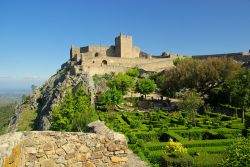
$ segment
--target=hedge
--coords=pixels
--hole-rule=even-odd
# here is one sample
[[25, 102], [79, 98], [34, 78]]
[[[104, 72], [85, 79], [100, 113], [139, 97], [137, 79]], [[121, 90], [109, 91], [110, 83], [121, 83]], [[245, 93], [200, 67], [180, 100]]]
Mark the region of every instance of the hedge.
[[148, 142], [149, 141], [158, 141], [158, 135], [154, 132], [136, 132], [135, 134], [138, 139], [141, 139]]
[[214, 147], [194, 147], [188, 148], [188, 153], [192, 155], [193, 154], [196, 152], [199, 153], [203, 153], [205, 152], [211, 154], [223, 154], [225, 151], [227, 147], [228, 146], [216, 146]]
[[188, 140], [184, 138], [179, 135], [173, 131], [169, 131], [171, 130], [164, 132], [171, 137], [173, 139], [180, 142], [185, 141], [186, 141]]
[[219, 139], [221, 140], [216, 139], [218, 140], [200, 140], [192, 141], [182, 142], [183, 146], [187, 148], [194, 147], [203, 147], [218, 146], [222, 146], [229, 145], [233, 143], [235, 139]]
[[155, 142], [153, 143], [149, 142], [151, 143], [146, 143], [144, 144], [147, 149], [148, 147], [148, 150], [153, 151], [165, 150], [166, 148], [166, 144], [168, 143], [164, 142]]
[[150, 151], [149, 156], [148, 154], [148, 159], [151, 163], [155, 164], [159, 164], [161, 160], [161, 156], [165, 155], [164, 154], [164, 151], [163, 150], [160, 150], [156, 151]]
[[162, 156], [160, 166], [163, 167], [167, 167], [171, 166], [176, 167], [174, 166], [179, 167], [192, 167], [193, 165], [193, 158], [188, 154], [183, 154], [179, 155], [164, 155]]

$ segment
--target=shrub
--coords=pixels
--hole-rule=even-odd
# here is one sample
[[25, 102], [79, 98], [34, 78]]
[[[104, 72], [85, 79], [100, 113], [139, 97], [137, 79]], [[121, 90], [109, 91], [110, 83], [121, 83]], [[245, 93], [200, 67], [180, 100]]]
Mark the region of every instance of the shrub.
[[183, 146], [188, 147], [186, 148], [197, 147], [203, 147], [218, 146], [222, 146], [229, 145], [233, 143], [235, 139], [222, 139], [218, 140], [198, 140], [192, 141], [182, 142]]
[[130, 122], [130, 127], [133, 129], [138, 128], [138, 130], [141, 126], [141, 122], [138, 120], [134, 120]]
[[221, 165], [222, 166], [228, 167], [235, 166], [249, 166], [250, 162], [250, 143], [249, 139], [238, 139], [236, 142], [227, 148], [224, 159]]
[[97, 117], [94, 108], [90, 103], [90, 97], [85, 91], [83, 87], [83, 85], [79, 85], [74, 93], [70, 90], [68, 92], [61, 102], [60, 102], [58, 106], [54, 106], [52, 110], [52, 123], [51, 128], [52, 130], [65, 131], [83, 131], [86, 125], [91, 122], [97, 119]]
[[129, 69], [126, 73], [128, 76], [135, 77], [139, 77], [140, 73], [140, 72], [138, 68], [131, 68], [133, 69]]
[[170, 138], [169, 142], [167, 142], [166, 148], [166, 152], [169, 153], [177, 152], [182, 153], [187, 153], [187, 149], [183, 147], [181, 143], [177, 142], [174, 142], [173, 139]]
[[188, 154], [177, 153], [173, 153], [171, 154], [170, 154], [162, 156], [161, 161], [161, 166], [163, 167], [167, 167], [171, 166], [176, 167], [174, 166], [179, 167], [189, 167], [193, 166], [193, 161], [192, 157]]
[[141, 139], [145, 141], [158, 141], [158, 137], [156, 133], [154, 132], [138, 132], [140, 133], [136, 133], [136, 137], [139, 139]]

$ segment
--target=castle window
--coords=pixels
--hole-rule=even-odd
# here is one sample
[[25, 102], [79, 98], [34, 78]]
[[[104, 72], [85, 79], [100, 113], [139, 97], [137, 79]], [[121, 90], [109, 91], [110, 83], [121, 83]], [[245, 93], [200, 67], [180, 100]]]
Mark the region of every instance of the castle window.
[[107, 60], [103, 60], [102, 63], [102, 65], [107, 65]]
[[98, 57], [99, 55], [99, 53], [97, 51], [95, 54], [95, 57]]

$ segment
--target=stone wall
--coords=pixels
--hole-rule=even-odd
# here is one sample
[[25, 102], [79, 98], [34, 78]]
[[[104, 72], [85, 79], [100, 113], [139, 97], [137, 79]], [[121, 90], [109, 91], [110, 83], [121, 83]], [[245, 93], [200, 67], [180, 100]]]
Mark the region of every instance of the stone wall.
[[203, 59], [215, 57], [228, 57], [234, 59], [239, 62], [243, 64], [245, 63], [249, 63], [250, 61], [250, 52], [238, 52], [234, 53], [230, 53], [220, 54], [204, 55], [198, 55], [192, 56], [192, 58], [197, 59]]
[[82, 69], [83, 69], [92, 75], [97, 74], [103, 74], [113, 72], [117, 73], [119, 72], [123, 72], [129, 69], [129, 68], [138, 67], [147, 71], [154, 71], [158, 72], [167, 68], [173, 67], [173, 61], [174, 57], [168, 58], [132, 58], [134, 59], [128, 58], [111, 57], [105, 56], [101, 56], [97, 57], [91, 56], [83, 56], [82, 62], [83, 63], [77, 66], [76, 64], [75, 68]]
[[85, 46], [87, 47], [82, 47], [80, 48], [80, 52], [85, 56], [93, 56], [98, 57], [96, 56], [104, 55], [114, 57], [115, 55], [115, 47], [113, 46]]
[[[11, 133], [1, 136], [0, 137], [0, 166], [9, 167], [16, 166], [20, 167], [24, 166], [29, 167], [39, 166], [44, 167], [79, 167], [83, 166], [90, 167], [104, 167], [108, 166], [112, 167], [125, 166], [146, 166], [146, 164], [137, 159], [137, 163], [131, 156], [127, 147], [127, 143], [125, 137], [108, 129], [102, 122], [98, 121], [90, 125], [90, 130], [96, 133], [68, 132], [40, 131], [40, 132], [35, 131], [29, 132], [19, 132]], [[128, 161], [134, 161], [132, 163]], [[127, 165], [129, 164], [135, 164], [133, 165]]]

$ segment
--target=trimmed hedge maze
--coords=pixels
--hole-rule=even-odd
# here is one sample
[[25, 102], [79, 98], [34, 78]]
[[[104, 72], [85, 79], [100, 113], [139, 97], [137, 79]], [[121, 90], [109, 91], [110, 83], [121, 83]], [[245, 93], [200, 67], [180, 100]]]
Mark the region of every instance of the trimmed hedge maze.
[[[129, 141], [129, 148], [133, 150], [135, 153], [152, 166], [163, 166], [162, 161], [165, 163], [172, 163], [165, 155], [166, 142], [171, 138], [175, 141], [181, 142], [183, 146], [187, 148], [190, 157], [186, 157], [188, 166], [190, 158], [192, 159], [192, 166], [218, 166], [222, 159], [224, 151], [225, 151], [227, 146], [234, 142], [235, 138], [242, 136], [242, 130], [244, 126], [240, 119], [220, 114], [212, 113], [206, 113], [203, 115], [196, 115], [196, 127], [191, 127], [188, 121], [186, 113], [168, 113], [158, 110], [160, 111], [142, 112], [110, 112], [108, 113], [100, 112], [99, 115], [100, 120], [104, 121], [108, 127], [113, 129], [126, 135]], [[185, 164], [182, 159], [177, 160], [185, 166]]]

